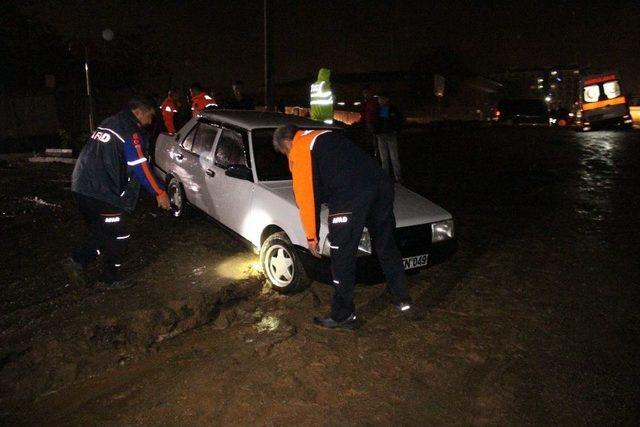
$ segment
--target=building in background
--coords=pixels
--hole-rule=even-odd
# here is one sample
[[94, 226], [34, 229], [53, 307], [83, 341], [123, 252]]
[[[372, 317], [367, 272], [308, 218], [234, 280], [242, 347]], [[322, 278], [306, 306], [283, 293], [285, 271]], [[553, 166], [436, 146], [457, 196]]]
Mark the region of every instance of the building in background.
[[511, 68], [499, 73], [492, 74], [491, 78], [504, 86], [503, 97], [509, 99], [542, 99], [548, 104], [550, 110], [564, 109], [568, 111], [572, 111], [578, 98], [578, 91], [581, 73], [581, 69], [577, 66], [561, 66], [529, 69]]

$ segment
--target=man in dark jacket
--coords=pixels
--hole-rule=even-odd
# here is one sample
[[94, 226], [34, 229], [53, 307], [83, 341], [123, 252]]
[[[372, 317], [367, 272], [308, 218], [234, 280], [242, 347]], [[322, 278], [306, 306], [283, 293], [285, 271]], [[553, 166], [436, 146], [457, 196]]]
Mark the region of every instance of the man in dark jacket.
[[378, 97], [379, 104], [375, 115], [374, 126], [374, 131], [377, 142], [377, 146], [381, 164], [384, 170], [389, 174], [389, 158], [390, 158], [395, 181], [401, 183], [402, 179], [401, 169], [398, 152], [398, 134], [401, 129], [403, 119], [401, 114], [394, 105], [390, 104], [388, 95], [382, 92]]
[[244, 94], [244, 83], [239, 80], [235, 80], [232, 85], [233, 96], [225, 102], [224, 107], [225, 109], [238, 110], [255, 110], [255, 106], [252, 98]]
[[274, 148], [288, 157], [293, 183], [294, 194], [311, 254], [320, 258], [318, 247], [319, 212], [321, 203], [327, 203], [329, 210], [328, 219], [332, 275], [335, 289], [330, 316], [313, 318], [316, 324], [329, 328], [352, 328], [356, 318], [353, 296], [358, 246], [365, 226], [368, 230], [395, 305], [402, 312], [411, 312], [411, 301], [408, 291], [401, 255], [394, 241], [395, 219], [393, 211], [394, 195], [393, 183], [372, 158], [339, 132], [325, 129], [319, 130], [302, 130], [292, 126], [284, 126], [275, 130], [273, 140]]
[[147, 155], [148, 146], [147, 135], [143, 128], [152, 124], [155, 113], [155, 102], [151, 98], [135, 97], [130, 100], [128, 107], [103, 121], [91, 136], [79, 155], [72, 176], [72, 191], [75, 196], [81, 213], [89, 229], [90, 233], [83, 245], [75, 251], [67, 264], [67, 268], [73, 278], [78, 279], [85, 268], [101, 255], [103, 262], [102, 275], [97, 285], [101, 289], [122, 289], [130, 286], [131, 282], [122, 278], [120, 271], [130, 235], [126, 229], [127, 215], [134, 210], [141, 185], [149, 192], [155, 196], [159, 207], [168, 210], [170, 206], [169, 199], [163, 187], [151, 171]]

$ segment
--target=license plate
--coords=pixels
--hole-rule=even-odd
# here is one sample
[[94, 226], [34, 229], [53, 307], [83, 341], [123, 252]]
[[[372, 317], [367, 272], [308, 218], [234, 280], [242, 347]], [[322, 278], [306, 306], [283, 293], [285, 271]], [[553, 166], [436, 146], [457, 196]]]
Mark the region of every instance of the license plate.
[[407, 270], [425, 266], [427, 265], [428, 258], [428, 254], [422, 254], [424, 255], [419, 255], [411, 257], [403, 258], [404, 269]]

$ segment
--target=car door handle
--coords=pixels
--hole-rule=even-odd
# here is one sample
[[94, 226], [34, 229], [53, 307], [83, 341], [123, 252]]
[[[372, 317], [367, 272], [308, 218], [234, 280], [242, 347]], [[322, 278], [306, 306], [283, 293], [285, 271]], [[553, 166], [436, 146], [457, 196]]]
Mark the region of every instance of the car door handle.
[[176, 155], [176, 159], [181, 160], [185, 157], [182, 154], [178, 153]]
[[211, 177], [214, 177], [215, 176], [215, 172], [213, 170], [209, 169], [207, 169], [206, 172], [207, 175]]

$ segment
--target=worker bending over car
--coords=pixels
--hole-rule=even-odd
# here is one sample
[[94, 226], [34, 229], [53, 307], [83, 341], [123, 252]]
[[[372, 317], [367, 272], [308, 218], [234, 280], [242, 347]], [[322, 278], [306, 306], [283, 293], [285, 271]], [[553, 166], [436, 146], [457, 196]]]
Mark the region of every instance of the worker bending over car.
[[394, 239], [395, 219], [393, 211], [394, 195], [394, 183], [373, 159], [339, 132], [327, 129], [313, 130], [300, 129], [292, 125], [277, 128], [273, 137], [274, 149], [288, 157], [290, 170], [292, 174], [294, 195], [299, 208], [302, 225], [307, 237], [308, 248], [312, 255], [320, 257], [318, 248], [319, 215], [321, 203], [327, 203], [329, 210], [328, 220], [332, 275], [335, 288], [330, 314], [325, 317], [314, 317], [314, 323], [327, 328], [353, 328], [356, 317], [353, 295], [355, 284], [357, 250], [364, 228], [368, 229], [394, 304], [403, 314], [412, 311], [411, 302], [401, 256]]

